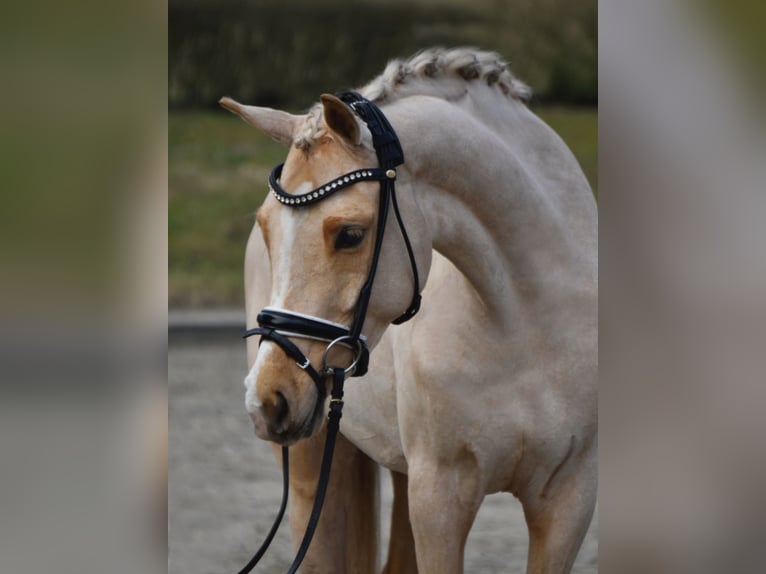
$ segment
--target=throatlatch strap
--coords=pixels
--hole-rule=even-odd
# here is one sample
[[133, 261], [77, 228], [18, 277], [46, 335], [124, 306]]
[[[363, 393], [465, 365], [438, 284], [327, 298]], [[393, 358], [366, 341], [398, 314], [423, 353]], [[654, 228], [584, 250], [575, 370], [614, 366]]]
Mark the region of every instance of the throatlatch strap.
[[413, 249], [401, 216], [395, 192], [395, 190], [392, 190], [391, 197], [395, 215], [402, 234], [410, 261], [413, 274], [414, 293], [410, 305], [404, 313], [392, 321], [392, 324], [398, 325], [408, 321], [417, 314], [420, 308], [422, 297], [419, 291], [419, 276], [418, 269]]

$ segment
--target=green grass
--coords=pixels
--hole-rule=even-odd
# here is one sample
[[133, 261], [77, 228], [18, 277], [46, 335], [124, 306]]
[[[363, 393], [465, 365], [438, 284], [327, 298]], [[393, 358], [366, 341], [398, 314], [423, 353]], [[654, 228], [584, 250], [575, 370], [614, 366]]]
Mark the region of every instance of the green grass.
[[[268, 171], [276, 164], [284, 160], [286, 149], [227, 112], [210, 112], [170, 113], [168, 138], [169, 146], [169, 306], [177, 307], [243, 306], [243, 262], [247, 238], [252, 227], [255, 212], [265, 196]], [[535, 110], [571, 147], [596, 192], [597, 188], [597, 112], [593, 109], [544, 108]]]
[[284, 158], [285, 149], [240, 120], [223, 111], [219, 112], [174, 113], [169, 116], [169, 218], [168, 223], [169, 245], [169, 305], [176, 306], [242, 305], [242, 265], [247, 237], [253, 224], [254, 213], [264, 197], [269, 169]]

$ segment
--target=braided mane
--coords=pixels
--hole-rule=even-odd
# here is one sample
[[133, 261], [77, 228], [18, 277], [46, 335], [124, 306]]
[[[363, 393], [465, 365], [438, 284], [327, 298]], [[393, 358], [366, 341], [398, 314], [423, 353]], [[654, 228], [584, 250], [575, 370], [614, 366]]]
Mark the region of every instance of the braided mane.
[[[363, 96], [378, 104], [390, 102], [402, 97], [414, 95], [429, 95], [438, 96], [448, 100], [460, 97], [465, 93], [466, 83], [481, 82], [498, 90], [507, 97], [526, 102], [531, 97], [531, 89], [511, 74], [506, 64], [497, 53], [468, 48], [431, 48], [420, 52], [407, 60], [391, 60], [382, 73], [359, 91]], [[306, 151], [326, 132], [322, 122], [322, 106], [318, 103], [309, 111], [302, 130], [294, 139], [295, 146]]]

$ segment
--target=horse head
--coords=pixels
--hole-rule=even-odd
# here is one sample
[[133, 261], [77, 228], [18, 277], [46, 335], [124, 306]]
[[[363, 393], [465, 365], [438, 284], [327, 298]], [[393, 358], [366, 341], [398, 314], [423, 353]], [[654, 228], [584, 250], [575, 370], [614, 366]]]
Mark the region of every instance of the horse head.
[[[291, 148], [274, 184], [281, 192], [272, 191], [257, 212], [254, 234], [259, 241], [250, 241], [246, 259], [261, 258], [261, 273], [270, 272], [270, 282], [255, 282], [245, 297], [268, 301], [268, 309], [287, 312], [292, 317], [318, 318], [348, 329], [358, 321], [365, 347], [373, 348], [389, 324], [407, 308], [413, 293], [412, 269], [427, 268], [430, 262], [430, 246], [413, 234], [411, 261], [393, 217], [386, 219], [385, 234], [377, 261], [374, 285], [359, 322], [360, 293], [369, 279], [376, 249], [383, 183], [371, 177], [378, 161], [370, 132], [348, 105], [333, 95], [322, 95], [321, 104], [302, 117], [276, 110], [242, 105], [228, 98], [221, 99], [222, 106]], [[326, 391], [298, 360], [274, 341], [263, 337], [246, 378], [246, 405], [259, 437], [285, 445], [315, 434], [322, 426]], [[325, 377], [320, 365], [349, 366], [358, 358], [355, 346], [333, 345], [328, 351], [328, 342], [308, 337], [287, 335], [322, 378], [321, 385], [327, 385], [330, 377]], [[318, 201], [295, 206], [292, 199], [325, 193], [323, 186], [340, 178], [339, 190]], [[424, 224], [417, 208], [412, 209], [410, 199], [403, 199], [407, 227], [413, 230]], [[409, 177], [397, 174], [400, 189], [410, 188]]]

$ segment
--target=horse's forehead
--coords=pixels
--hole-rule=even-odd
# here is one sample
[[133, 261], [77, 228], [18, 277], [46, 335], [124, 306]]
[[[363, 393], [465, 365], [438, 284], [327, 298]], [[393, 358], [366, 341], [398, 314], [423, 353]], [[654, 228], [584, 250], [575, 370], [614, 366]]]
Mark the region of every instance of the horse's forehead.
[[[282, 249], [300, 239], [301, 231], [314, 227], [313, 223], [320, 223], [328, 216], [332, 216], [336, 219], [348, 219], [361, 222], [371, 217], [376, 205], [375, 201], [360, 189], [373, 186], [369, 183], [361, 183], [356, 186], [353, 194], [339, 193], [315, 205], [316, 209], [294, 208], [284, 206], [275, 201], [265, 203], [259, 210], [257, 216], [259, 224], [271, 241], [266, 240], [270, 248], [275, 247]], [[281, 186], [291, 195], [299, 195], [304, 194], [344, 174], [369, 164], [369, 160], [362, 155], [358, 157], [330, 138], [326, 138], [309, 152], [293, 147], [286, 158], [280, 182]]]
[[292, 147], [286, 159], [281, 184], [291, 194], [300, 193], [297, 188], [305, 182], [309, 182], [313, 188], [333, 179], [338, 176], [355, 169], [366, 163], [365, 159], [352, 153], [342, 145], [338, 143], [330, 136], [325, 136], [308, 151]]

